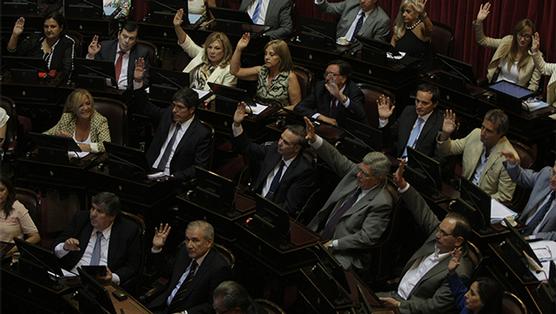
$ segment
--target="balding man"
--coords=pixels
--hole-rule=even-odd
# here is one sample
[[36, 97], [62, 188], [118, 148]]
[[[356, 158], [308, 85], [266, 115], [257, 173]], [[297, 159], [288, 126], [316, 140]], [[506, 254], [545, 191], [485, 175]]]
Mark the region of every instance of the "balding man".
[[309, 119], [305, 117], [307, 136], [309, 143], [338, 176], [342, 178], [322, 208], [307, 226], [312, 230], [319, 233], [328, 242], [324, 245], [330, 248], [333, 254], [341, 265], [346, 269], [352, 267], [365, 271], [361, 256], [366, 253], [365, 250], [376, 244], [386, 229], [390, 221], [393, 203], [393, 197], [387, 189], [387, 174], [389, 173], [391, 164], [389, 160], [384, 154], [377, 152], [368, 153], [359, 164], [354, 163], [340, 153], [330, 144], [315, 134], [314, 127]]

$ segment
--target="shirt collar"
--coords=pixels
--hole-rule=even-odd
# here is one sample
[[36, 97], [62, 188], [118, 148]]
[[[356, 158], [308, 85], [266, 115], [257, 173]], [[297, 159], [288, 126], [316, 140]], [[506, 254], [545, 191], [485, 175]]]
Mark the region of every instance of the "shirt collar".
[[419, 116], [417, 117], [423, 119], [423, 122], [426, 122], [432, 114], [434, 111], [434, 110], [432, 111], [427, 114], [422, 116]]

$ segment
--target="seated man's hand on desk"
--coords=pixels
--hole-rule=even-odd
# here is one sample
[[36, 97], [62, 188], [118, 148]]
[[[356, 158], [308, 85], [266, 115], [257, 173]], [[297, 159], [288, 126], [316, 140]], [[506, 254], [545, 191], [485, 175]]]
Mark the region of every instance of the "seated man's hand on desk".
[[74, 238], [68, 238], [64, 243], [63, 248], [64, 250], [69, 251], [79, 251], [80, 249], [79, 244], [79, 240]]

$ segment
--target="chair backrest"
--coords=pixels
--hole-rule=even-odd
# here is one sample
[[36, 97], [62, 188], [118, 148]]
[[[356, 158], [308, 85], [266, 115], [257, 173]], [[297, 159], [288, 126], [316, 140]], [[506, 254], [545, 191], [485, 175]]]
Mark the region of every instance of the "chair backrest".
[[75, 42], [74, 49], [75, 57], [82, 57], [84, 54], [83, 49], [83, 45], [84, 37], [80, 32], [73, 30], [66, 30], [66, 35], [72, 38]]
[[468, 256], [471, 261], [473, 265], [474, 269], [477, 269], [483, 258], [482, 254], [479, 249], [473, 242], [467, 240]]
[[132, 293], [137, 292], [138, 287], [142, 282], [142, 277], [145, 273], [146, 261], [147, 258], [146, 253], [147, 252], [146, 245], [147, 247], [146, 238], [146, 229], [144, 221], [142, 218], [134, 214], [125, 211], [121, 211], [122, 216], [135, 223], [139, 230], [139, 246], [140, 258], [138, 272], [135, 276], [128, 280], [128, 282], [122, 283], [120, 284], [125, 286], [126, 290]]
[[522, 300], [517, 296], [511, 292], [505, 291], [504, 294], [502, 301], [502, 312], [505, 314], [527, 314], [528, 312], [526, 307]]
[[141, 40], [137, 40], [137, 45], [142, 45], [146, 47], [149, 51], [148, 55], [148, 59], [150, 66], [154, 66], [158, 67], [159, 65], [158, 50], [157, 46], [152, 43], [148, 41]]
[[363, 106], [369, 125], [378, 129], [379, 119], [377, 101], [379, 97], [383, 94], [391, 98], [393, 104], [395, 104], [395, 95], [391, 92], [385, 89], [375, 86], [368, 84], [359, 83], [358, 85], [363, 93], [365, 98]]
[[16, 196], [16, 200], [23, 204], [28, 211], [33, 221], [39, 230], [40, 232], [40, 224], [42, 211], [41, 200], [38, 194], [34, 191], [26, 188], [16, 187], [15, 190]]
[[450, 56], [452, 55], [452, 50], [454, 39], [453, 33], [452, 29], [448, 26], [437, 22], [433, 22], [433, 28], [431, 36], [431, 42], [433, 53], [437, 53]]
[[264, 299], [255, 299], [254, 302], [262, 309], [264, 313], [271, 314], [285, 314], [287, 313], [283, 310], [276, 304], [268, 300]]
[[220, 244], [214, 242], [213, 247], [213, 248], [220, 253], [223, 258], [227, 261], [230, 268], [230, 269], [234, 270], [235, 265], [236, 261], [234, 254], [227, 248]]
[[17, 137], [18, 119], [16, 111], [16, 107], [15, 102], [10, 98], [2, 95], [1, 99], [0, 106], [5, 110], [7, 115], [11, 118], [7, 121], [5, 138], [0, 151], [7, 152], [12, 152], [15, 150], [17, 142]]
[[94, 106], [96, 111], [97, 111], [102, 115], [107, 118], [111, 137], [111, 142], [122, 145], [125, 145], [127, 142], [127, 106], [123, 102], [109, 98], [101, 97], [95, 97], [94, 102]]
[[[518, 154], [520, 161], [520, 166], [524, 169], [531, 169], [536, 162], [537, 154], [537, 146], [530, 146], [523, 143], [519, 141], [511, 139], [510, 141], [512, 145]], [[530, 196], [531, 189], [529, 189], [519, 185], [517, 185], [513, 195], [511, 203], [511, 207], [520, 210], [524, 208]]]
[[313, 85], [313, 78], [314, 76], [312, 72], [308, 69], [304, 67], [298, 65], [294, 65], [293, 70], [297, 77], [300, 86], [302, 99], [303, 99], [311, 92]]
[[215, 135], [215, 131], [211, 124], [201, 120], [200, 122], [206, 127], [209, 129], [210, 133], [209, 152], [209, 158], [208, 169], [211, 170], [212, 168], [214, 152]]

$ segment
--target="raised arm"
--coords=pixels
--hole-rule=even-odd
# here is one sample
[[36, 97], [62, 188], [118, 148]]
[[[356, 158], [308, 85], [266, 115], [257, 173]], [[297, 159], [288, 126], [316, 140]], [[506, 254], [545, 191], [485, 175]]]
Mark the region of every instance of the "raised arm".
[[173, 20], [173, 24], [176, 35], [178, 39], [178, 44], [181, 44], [180, 45], [184, 43], [187, 37], [187, 35], [181, 25], [183, 23], [183, 19], [184, 11], [181, 7], [180, 9], [178, 9], [175, 15]]
[[25, 20], [23, 17], [19, 17], [14, 26], [9, 41], [7, 45], [7, 50], [10, 52], [15, 52], [17, 48], [18, 40], [19, 42], [19, 37], [23, 32], [24, 30]]
[[230, 62], [230, 73], [236, 76], [237, 78], [245, 80], [256, 80], [261, 66], [257, 66], [248, 68], [241, 68], [241, 59], [242, 51], [248, 46], [250, 39], [250, 33], [244, 33], [238, 42], [235, 49]]

